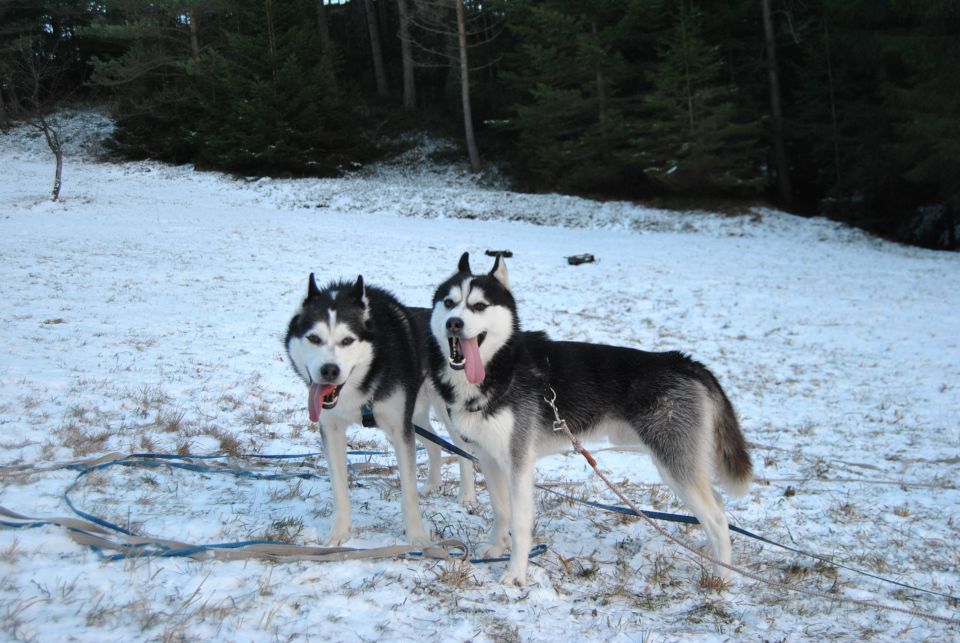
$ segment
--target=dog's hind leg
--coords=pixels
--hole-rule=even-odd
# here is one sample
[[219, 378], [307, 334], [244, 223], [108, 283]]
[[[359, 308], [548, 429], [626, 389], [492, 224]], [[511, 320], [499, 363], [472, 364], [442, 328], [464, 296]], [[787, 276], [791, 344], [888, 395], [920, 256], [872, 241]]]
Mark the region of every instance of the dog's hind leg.
[[346, 455], [346, 441], [345, 426], [335, 422], [326, 423], [321, 421], [321, 434], [326, 458], [330, 475], [330, 480], [334, 498], [334, 509], [331, 528], [324, 542], [328, 546], [337, 546], [350, 539], [351, 525], [351, 507], [349, 495], [349, 485]]
[[[428, 454], [428, 478], [426, 483], [418, 489], [421, 495], [428, 495], [441, 487], [442, 457], [440, 447], [433, 442], [422, 438], [418, 438], [421, 444], [423, 444]], [[429, 431], [433, 429], [430, 422], [429, 408], [421, 409], [418, 404], [418, 408], [413, 418], [413, 424]]]
[[[664, 480], [696, 517], [705, 531], [713, 553], [713, 557], [725, 564], [730, 564], [732, 552], [728, 522], [722, 504], [719, 500], [706, 475], [697, 474], [691, 480], [681, 481], [670, 474], [660, 462], [655, 462]], [[726, 581], [731, 573], [727, 568], [714, 564], [715, 574]]]

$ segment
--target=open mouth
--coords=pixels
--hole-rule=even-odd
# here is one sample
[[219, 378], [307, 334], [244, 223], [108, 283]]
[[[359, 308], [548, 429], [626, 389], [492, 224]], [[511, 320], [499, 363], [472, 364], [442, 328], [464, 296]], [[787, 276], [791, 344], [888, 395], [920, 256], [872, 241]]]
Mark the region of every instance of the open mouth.
[[339, 399], [339, 394], [343, 387], [343, 384], [335, 386], [329, 385], [323, 387], [322, 407], [325, 409], [331, 409], [335, 407]]
[[337, 405], [343, 385], [322, 385], [315, 382], [310, 383], [308, 399], [308, 409], [311, 423], [318, 421], [321, 409], [331, 410]]
[[[466, 363], [466, 359], [463, 345], [460, 338], [456, 337], [448, 337], [449, 351], [450, 352], [449, 363], [450, 367], [455, 370], [464, 370]], [[478, 348], [484, 342], [486, 335], [486, 331], [476, 337], [476, 344]]]

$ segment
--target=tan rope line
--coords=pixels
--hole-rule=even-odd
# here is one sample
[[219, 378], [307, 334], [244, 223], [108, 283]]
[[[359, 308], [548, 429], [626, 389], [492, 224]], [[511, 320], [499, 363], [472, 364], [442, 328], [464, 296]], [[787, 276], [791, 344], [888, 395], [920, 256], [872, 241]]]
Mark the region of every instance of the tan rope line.
[[[887, 605], [878, 602], [832, 595], [817, 591], [793, 586], [759, 576], [748, 570], [722, 562], [705, 552], [697, 549], [670, 533], [646, 515], [608, 479], [600, 469], [596, 461], [558, 415], [554, 402], [556, 395], [551, 388], [553, 400], [544, 397], [558, 419], [554, 424], [555, 430], [563, 430], [576, 451], [584, 457], [601, 480], [631, 509], [659, 534], [675, 544], [712, 563], [768, 586], [833, 601], [844, 602], [874, 609], [893, 611], [959, 626], [959, 620], [913, 609]], [[238, 549], [208, 549], [189, 557], [193, 558], [231, 560], [266, 558], [276, 560], [295, 558], [302, 560], [329, 561], [396, 556], [419, 550], [411, 546], [405, 545], [357, 550], [346, 548], [312, 547], [292, 545], [261, 545], [257, 544]], [[121, 536], [125, 543], [119, 544], [106, 539], [104, 535], [119, 536], [93, 523], [71, 517], [29, 518], [0, 506], [0, 515], [18, 520], [48, 522], [65, 528], [76, 543], [117, 551], [128, 551], [131, 546], [154, 543], [175, 548], [189, 548], [194, 546], [175, 541], [134, 536]], [[93, 466], [130, 457], [119, 453], [109, 453], [96, 458], [77, 460], [41, 468], [29, 464], [0, 468], [0, 476], [44, 472], [80, 465]], [[422, 549], [424, 558], [450, 559], [449, 549], [461, 548], [466, 553], [466, 544], [454, 539], [447, 539]]]
[[610, 481], [600, 469], [596, 461], [584, 447], [579, 439], [571, 432], [564, 419], [560, 418], [555, 404], [556, 394], [551, 387], [552, 398], [543, 398], [551, 407], [557, 419], [554, 423], [554, 431], [563, 431], [571, 442], [575, 451], [584, 457], [593, 470], [615, 494], [657, 532], [671, 542], [714, 564], [771, 587], [799, 593], [818, 598], [847, 603], [878, 610], [887, 610], [953, 625], [960, 625], [960, 620], [914, 609], [888, 605], [873, 601], [841, 596], [833, 596], [824, 592], [788, 585], [782, 582], [763, 577], [750, 571], [716, 559], [713, 555], [699, 550], [666, 530], [646, 515]]
[[282, 544], [257, 543], [240, 547], [224, 548], [209, 546], [196, 546], [178, 541], [144, 536], [115, 534], [110, 530], [88, 521], [70, 517], [53, 517], [39, 518], [26, 516], [0, 506], [0, 516], [27, 523], [38, 522], [56, 525], [66, 529], [69, 537], [78, 544], [126, 554], [132, 559], [163, 555], [137, 548], [146, 545], [153, 545], [174, 550], [195, 549], [199, 550], [186, 556], [198, 560], [238, 560], [265, 559], [277, 561], [288, 560], [303, 560], [325, 562], [395, 557], [415, 552], [422, 552], [422, 558], [439, 559], [450, 559], [452, 550], [461, 549], [465, 556], [469, 548], [461, 541], [456, 539], [446, 539], [422, 548], [411, 545], [400, 545], [361, 549], [342, 547], [322, 547]]
[[22, 475], [31, 475], [37, 473], [49, 472], [66, 468], [81, 466], [94, 466], [127, 458], [130, 454], [124, 454], [116, 452], [112, 452], [98, 457], [86, 459], [80, 459], [39, 467], [32, 463], [0, 467], [0, 477]]

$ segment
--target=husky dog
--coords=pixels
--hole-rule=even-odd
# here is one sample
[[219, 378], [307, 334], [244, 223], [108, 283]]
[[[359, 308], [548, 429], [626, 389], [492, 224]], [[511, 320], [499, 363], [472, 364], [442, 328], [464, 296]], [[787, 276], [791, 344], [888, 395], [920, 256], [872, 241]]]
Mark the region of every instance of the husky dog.
[[[484, 556], [499, 556], [511, 545], [511, 561], [501, 583], [525, 584], [534, 518], [534, 462], [540, 457], [570, 447], [567, 437], [553, 430], [554, 414], [545, 399], [555, 394], [558, 411], [572, 432], [584, 438], [607, 436], [614, 444], [640, 446], [651, 455], [663, 479], [687, 505], [705, 528], [716, 559], [729, 564], [732, 555], [729, 531], [721, 500], [710, 484], [714, 475], [731, 494], [744, 495], [753, 479], [751, 461], [733, 409], [715, 377], [703, 365], [678, 352], [652, 353], [623, 347], [550, 340], [544, 332], [521, 332], [504, 262], [498, 256], [490, 274], [474, 275], [464, 252], [455, 274], [438, 287], [434, 296], [430, 328], [435, 341], [430, 355], [433, 382], [447, 403], [457, 431], [474, 445], [490, 493], [494, 520]], [[718, 567], [717, 573], [726, 579], [728, 570]]]
[[[325, 544], [338, 545], [350, 539], [351, 519], [346, 454], [346, 428], [361, 422], [361, 408], [367, 404], [396, 452], [407, 541], [421, 546], [430, 542], [421, 522], [416, 489], [414, 422], [428, 428], [431, 405], [442, 422], [449, 427], [451, 422], [427, 375], [428, 310], [408, 310], [386, 291], [365, 284], [361, 275], [354, 283], [335, 282], [320, 290], [311, 273], [306, 297], [289, 324], [285, 341], [287, 353], [294, 368], [308, 385], [308, 409], [311, 422], [319, 422], [334, 495], [333, 521]], [[440, 486], [440, 447], [429, 444], [431, 479], [424, 492]], [[461, 464], [461, 502], [473, 501], [473, 467]]]

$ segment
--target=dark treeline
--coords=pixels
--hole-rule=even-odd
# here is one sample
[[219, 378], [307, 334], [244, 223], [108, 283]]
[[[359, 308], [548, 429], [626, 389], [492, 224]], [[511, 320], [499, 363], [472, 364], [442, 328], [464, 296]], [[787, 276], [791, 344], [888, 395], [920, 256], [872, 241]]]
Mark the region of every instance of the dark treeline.
[[476, 167], [496, 161], [521, 189], [556, 191], [615, 198], [744, 202], [768, 201], [796, 212], [833, 216], [885, 236], [932, 247], [955, 248], [960, 199], [960, 0], [496, 0], [488, 2], [453, 0], [56, 0], [35, 2], [0, 0], [0, 123], [41, 118], [68, 102], [108, 102], [118, 125], [111, 145], [117, 153], [248, 174], [331, 176], [395, 152], [402, 132], [428, 128], [464, 141], [463, 160]]

